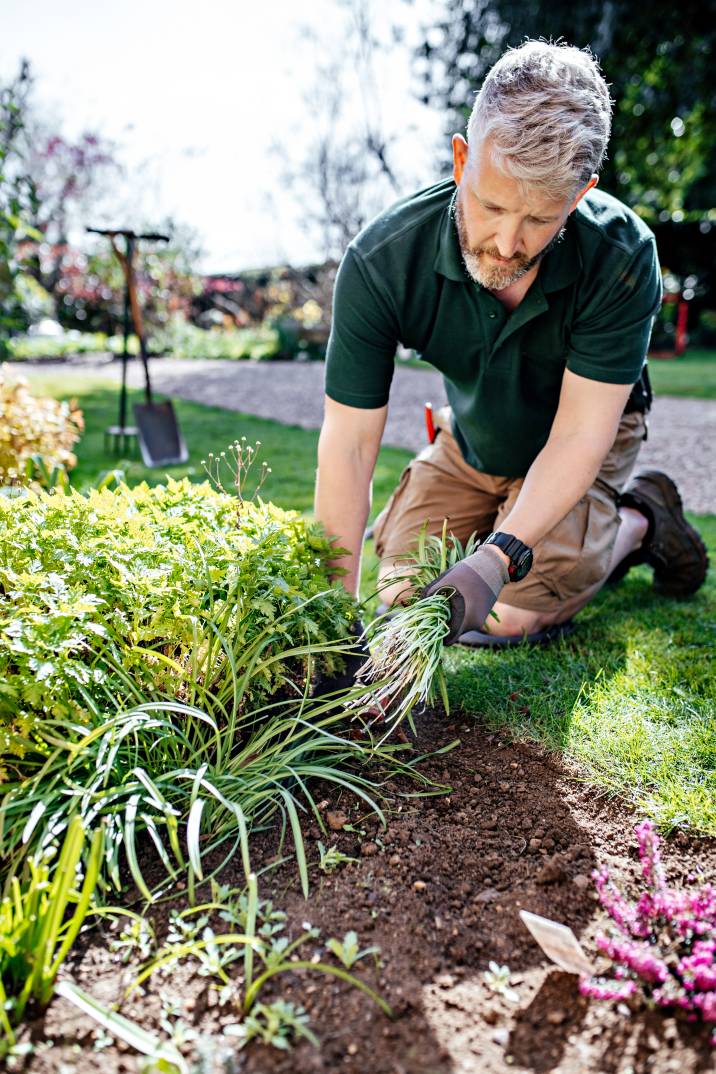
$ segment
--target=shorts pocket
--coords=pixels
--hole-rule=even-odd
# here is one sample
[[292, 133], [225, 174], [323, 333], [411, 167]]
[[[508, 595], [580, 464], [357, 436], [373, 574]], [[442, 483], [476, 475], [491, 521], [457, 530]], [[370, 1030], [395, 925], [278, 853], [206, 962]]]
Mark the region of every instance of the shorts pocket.
[[535, 564], [539, 575], [546, 585], [560, 600], [565, 601], [586, 591], [606, 578], [620, 521], [615, 501], [605, 489], [595, 486], [547, 536], [542, 543], [542, 548], [535, 548]]

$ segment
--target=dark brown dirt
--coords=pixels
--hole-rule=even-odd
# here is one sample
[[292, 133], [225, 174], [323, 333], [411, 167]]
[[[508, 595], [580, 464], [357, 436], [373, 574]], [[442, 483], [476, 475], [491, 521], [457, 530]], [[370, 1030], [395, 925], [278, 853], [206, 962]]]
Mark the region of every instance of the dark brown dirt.
[[[306, 1006], [321, 1044], [320, 1052], [304, 1041], [287, 1054], [255, 1043], [237, 1054], [236, 1069], [247, 1074], [310, 1074], [340, 1070], [350, 1074], [490, 1074], [507, 1071], [612, 1074], [685, 1074], [716, 1069], [705, 1027], [643, 1008], [621, 1009], [579, 998], [576, 978], [550, 967], [517, 916], [522, 907], [569, 924], [592, 955], [594, 935], [605, 920], [594, 898], [590, 873], [596, 864], [607, 864], [617, 880], [628, 887], [637, 877], [632, 811], [578, 780], [548, 754], [476, 728], [425, 716], [418, 723], [420, 750], [434, 749], [460, 737], [459, 747], [423, 764], [423, 771], [453, 787], [448, 797], [398, 798], [385, 831], [347, 796], [330, 796], [324, 809], [346, 813], [355, 830], [321, 833], [316, 825], [310, 834], [361, 860], [324, 877], [313, 867], [311, 899], [302, 900], [293, 862], [261, 877], [261, 894], [288, 912], [293, 935], [307, 919], [327, 938], [354, 929], [363, 943], [381, 947], [379, 964], [366, 957], [354, 971], [389, 1002], [396, 1017], [390, 1021], [365, 995], [336, 980], [311, 973], [286, 974], [270, 983], [261, 999], [284, 997]], [[136, 1058], [120, 1044], [94, 1052], [92, 1023], [59, 998], [31, 1028], [35, 1041], [52, 1040], [26, 1061], [25, 1070], [113, 1074], [136, 1069]], [[124, 1004], [123, 1013], [156, 1031], [160, 989], [182, 996], [187, 1006], [186, 1018], [203, 1034], [215, 1034], [237, 1017], [216, 1003], [205, 979], [184, 965], [162, 979], [149, 981], [146, 994]], [[108, 930], [92, 932], [65, 973], [103, 1002], [117, 1001], [134, 973], [107, 950]], [[716, 876], [716, 841], [692, 839], [680, 832], [663, 847], [669, 878], [678, 883], [694, 873]], [[490, 959], [509, 966], [519, 1001], [510, 1003], [489, 989], [483, 977]], [[255, 845], [253, 863], [257, 871], [275, 855], [277, 845], [266, 837]], [[241, 866], [237, 860], [221, 879], [240, 884]]]

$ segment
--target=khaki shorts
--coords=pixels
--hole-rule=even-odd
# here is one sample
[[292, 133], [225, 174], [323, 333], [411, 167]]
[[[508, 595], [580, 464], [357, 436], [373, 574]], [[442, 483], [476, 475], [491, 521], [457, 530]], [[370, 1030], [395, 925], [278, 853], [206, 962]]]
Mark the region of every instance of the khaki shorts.
[[[475, 530], [481, 538], [496, 528], [512, 509], [524, 480], [484, 474], [467, 464], [450, 430], [450, 410], [446, 407], [436, 416], [439, 433], [434, 443], [423, 450], [405, 469], [395, 492], [374, 524], [375, 549], [380, 558], [392, 559], [410, 552], [423, 525], [427, 522], [427, 533], [439, 535], [447, 518], [448, 530], [463, 543]], [[626, 484], [647, 431], [644, 413], [632, 412], [622, 417], [615, 441], [592, 487], [566, 516], [534, 547], [534, 566], [525, 579], [506, 588], [499, 598], [504, 604], [536, 611], [556, 611], [567, 601], [606, 580], [620, 519], [616, 503], [618, 493]]]

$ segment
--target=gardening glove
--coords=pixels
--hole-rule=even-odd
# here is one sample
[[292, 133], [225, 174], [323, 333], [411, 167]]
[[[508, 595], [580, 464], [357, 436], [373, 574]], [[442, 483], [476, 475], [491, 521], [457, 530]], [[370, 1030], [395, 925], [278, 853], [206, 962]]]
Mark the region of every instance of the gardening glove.
[[351, 650], [344, 655], [345, 666], [343, 671], [332, 676], [320, 678], [314, 690], [313, 697], [319, 697], [340, 690], [349, 690], [355, 685], [358, 673], [371, 654], [363, 638], [364, 626], [360, 620], [356, 620], [349, 632], [356, 640]]
[[444, 641], [445, 646], [454, 644], [462, 634], [473, 630], [482, 631], [486, 620], [503, 587], [509, 580], [508, 568], [499, 552], [490, 545], [482, 545], [473, 553], [444, 572], [424, 589], [423, 596], [429, 596], [444, 591], [450, 600], [449, 632]]

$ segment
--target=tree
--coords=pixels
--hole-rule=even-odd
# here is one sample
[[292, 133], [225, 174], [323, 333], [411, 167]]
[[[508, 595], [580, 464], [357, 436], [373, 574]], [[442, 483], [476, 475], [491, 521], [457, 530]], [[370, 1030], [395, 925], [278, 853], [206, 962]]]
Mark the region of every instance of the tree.
[[23, 239], [39, 237], [30, 224], [37, 208], [37, 194], [32, 180], [23, 167], [18, 150], [26, 122], [27, 100], [31, 85], [29, 65], [24, 61], [16, 78], [8, 84], [0, 87], [0, 358], [6, 355], [8, 337], [27, 327], [27, 318], [23, 304], [20, 282], [22, 276], [18, 255]]
[[[297, 165], [285, 167], [285, 178], [298, 195], [302, 210], [302, 226], [312, 235], [321, 234], [324, 257], [330, 260], [339, 260], [349, 242], [368, 220], [406, 188], [406, 176], [398, 170], [393, 158], [395, 138], [384, 130], [381, 114], [379, 84], [375, 69], [377, 55], [385, 48], [375, 29], [371, 0], [340, 0], [346, 16], [342, 50], [336, 56], [334, 47], [328, 48], [312, 30], [304, 30], [305, 41], [315, 43], [319, 56], [333, 54], [331, 63], [317, 63], [315, 81], [306, 94], [307, 113], [313, 117], [317, 132]], [[276, 146], [277, 153], [283, 154], [284, 147]]]
[[25, 151], [26, 166], [37, 193], [37, 202], [33, 223], [47, 244], [45, 257], [35, 260], [33, 274], [47, 291], [55, 293], [63, 271], [62, 257], [72, 231], [80, 231], [105, 197], [111, 182], [123, 176], [123, 169], [117, 160], [114, 145], [94, 132], [85, 131], [73, 142], [50, 128], [33, 116], [28, 123]]
[[44, 121], [32, 104], [32, 78], [29, 65], [25, 60], [15, 81], [0, 89], [0, 339], [27, 329], [31, 305], [51, 313], [67, 328], [122, 331], [125, 280], [107, 241], [85, 235], [85, 225], [117, 224], [140, 231], [164, 231], [171, 236], [171, 243], [140, 251], [139, 284], [149, 324], [155, 330], [167, 324], [173, 312], [187, 314], [201, 285], [193, 269], [201, 253], [194, 230], [168, 219], [161, 222], [143, 220], [141, 206], [123, 210], [118, 180], [126, 176], [113, 143], [89, 130], [72, 141]]
[[526, 38], [564, 39], [580, 48], [589, 45], [599, 60], [616, 102], [611, 142], [601, 184], [637, 210], [648, 222], [702, 218], [716, 206], [716, 1], [685, 0], [677, 5], [660, 0], [648, 5], [636, 5], [627, 0], [551, 0], [550, 5], [531, 0], [440, 0], [438, 13], [414, 59], [422, 100], [444, 111], [449, 132], [464, 129], [474, 95], [490, 68], [508, 46], [517, 46]]

